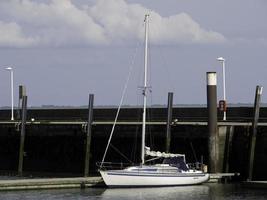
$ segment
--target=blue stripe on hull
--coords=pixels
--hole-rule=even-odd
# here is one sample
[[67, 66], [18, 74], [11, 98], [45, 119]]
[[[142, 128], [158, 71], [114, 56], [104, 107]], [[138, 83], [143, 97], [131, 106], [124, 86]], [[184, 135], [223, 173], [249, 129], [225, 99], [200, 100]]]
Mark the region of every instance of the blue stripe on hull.
[[157, 188], [164, 187], [170, 187], [185, 186], [183, 187], [187, 186], [191, 186], [200, 185], [203, 183], [199, 183], [195, 184], [181, 184], [177, 185], [177, 184], [168, 185], [162, 184], [164, 185], [108, 185], [109, 188], [151, 188], [151, 187], [155, 188], [159, 187]]
[[159, 174], [160, 173], [154, 174], [149, 174], [133, 173], [121, 173], [107, 172], [108, 175], [123, 176], [139, 176], [156, 177], [197, 177], [195, 178], [199, 177], [203, 177], [206, 175], [204, 174], [179, 174], [175, 175], [171, 174], [163, 174], [165, 173]]

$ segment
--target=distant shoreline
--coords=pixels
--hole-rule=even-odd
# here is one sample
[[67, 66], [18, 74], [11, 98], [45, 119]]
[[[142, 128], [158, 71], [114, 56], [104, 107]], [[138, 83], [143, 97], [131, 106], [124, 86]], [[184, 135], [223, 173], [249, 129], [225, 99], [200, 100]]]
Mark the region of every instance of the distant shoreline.
[[[88, 108], [88, 106], [87, 105], [75, 106], [67, 106], [61, 105], [63, 106], [55, 105], [44, 105], [40, 106], [29, 106], [28, 109], [81, 109]], [[205, 104], [176, 104], [172, 106], [175, 107], [198, 107], [202, 108], [208, 106]], [[237, 103], [235, 104], [228, 104], [228, 107], [252, 107], [255, 105], [251, 103]], [[94, 108], [116, 108], [119, 106], [117, 105], [95, 105]], [[156, 105], [148, 106], [149, 107], [158, 108], [162, 108], [167, 107], [167, 105], [161, 104], [154, 104]], [[122, 108], [137, 108], [142, 107], [139, 105], [123, 105]], [[1, 107], [0, 108], [2, 110], [7, 110], [12, 108], [8, 106], [3, 106]], [[263, 103], [262, 102], [261, 107], [267, 107], [267, 103]], [[16, 107], [14, 107], [14, 109], [19, 109]]]

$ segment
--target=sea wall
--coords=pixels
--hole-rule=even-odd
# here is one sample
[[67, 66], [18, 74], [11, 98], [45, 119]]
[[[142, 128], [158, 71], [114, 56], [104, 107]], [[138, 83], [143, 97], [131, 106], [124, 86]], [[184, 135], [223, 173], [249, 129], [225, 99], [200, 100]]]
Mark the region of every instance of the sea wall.
[[[26, 135], [25, 139], [24, 160], [23, 171], [28, 174], [49, 175], [49, 176], [82, 175], [84, 168], [84, 163], [86, 139], [86, 124], [88, 113], [88, 109], [29, 109], [27, 115]], [[241, 179], [247, 179], [249, 147], [251, 130], [252, 108], [248, 107], [236, 107], [229, 108], [227, 122], [224, 124], [220, 124], [218, 128], [220, 137], [220, 171], [235, 172], [241, 172]], [[208, 137], [206, 108], [187, 108], [175, 107], [173, 110], [173, 123], [171, 129], [171, 142], [170, 151], [176, 153], [185, 153], [188, 162], [200, 161], [202, 155], [204, 159], [204, 163], [208, 163]], [[120, 163], [130, 162], [139, 163], [141, 132], [141, 126], [140, 124], [142, 111], [141, 108], [123, 108], [118, 122], [125, 122], [117, 126], [111, 142], [112, 144], [106, 157], [106, 161], [114, 161]], [[20, 132], [20, 120], [10, 123], [10, 110], [0, 110], [0, 169], [3, 173], [8, 172], [16, 173], [18, 167], [18, 163]], [[116, 112], [116, 108], [95, 108], [93, 118], [92, 137], [90, 157], [90, 174], [97, 174], [97, 169], [96, 162], [101, 161], [108, 139]], [[162, 107], [148, 109], [148, 122], [156, 122], [148, 125], [147, 128], [146, 145], [151, 147], [154, 150], [164, 151], [165, 147], [166, 126], [164, 123], [167, 119], [167, 109]], [[262, 108], [260, 114], [260, 121], [263, 124], [258, 127], [257, 140], [255, 158], [254, 177], [258, 180], [266, 180], [267, 176], [266, 170], [267, 166], [267, 126], [264, 125], [265, 121], [266, 108]], [[218, 118], [220, 123], [221, 115], [220, 111]]]

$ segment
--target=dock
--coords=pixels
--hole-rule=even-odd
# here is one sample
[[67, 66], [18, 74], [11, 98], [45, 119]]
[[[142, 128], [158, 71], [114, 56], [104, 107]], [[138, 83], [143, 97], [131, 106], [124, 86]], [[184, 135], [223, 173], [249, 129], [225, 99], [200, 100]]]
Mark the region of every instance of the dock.
[[59, 189], [80, 188], [93, 187], [100, 186], [104, 186], [104, 184], [101, 177], [76, 177], [74, 178], [50, 178], [30, 179], [26, 179], [6, 180], [0, 180], [0, 191], [19, 190], [25, 190], [44, 189]]
[[267, 189], [267, 181], [246, 181], [241, 183], [242, 187], [248, 188], [263, 189]]
[[234, 177], [240, 176], [240, 173], [212, 173], [214, 174], [210, 174], [210, 178], [208, 182], [211, 183], [217, 183], [219, 182], [226, 183], [232, 179]]
[[[25, 174], [37, 174], [44, 178], [46, 173], [51, 177], [58, 177], [57, 174], [65, 174], [78, 177], [85, 176], [88, 170], [85, 165], [90, 166], [89, 173], [97, 175], [98, 168], [95, 164], [102, 159], [117, 110], [115, 107], [94, 107], [93, 119], [92, 123], [88, 123], [88, 108], [52, 108], [48, 109], [42, 108], [35, 109], [30, 107], [27, 111], [27, 117], [23, 132], [21, 118], [16, 115], [14, 120], [10, 120], [10, 109], [0, 109], [0, 130], [1, 134], [0, 147], [0, 172], [11, 172], [16, 175]], [[217, 173], [239, 172], [241, 177], [234, 180], [246, 180], [247, 169], [250, 152], [249, 146], [251, 137], [253, 107], [229, 107], [226, 121], [222, 120], [222, 113], [218, 111], [218, 116], [219, 160]], [[203, 157], [203, 163], [209, 164], [209, 143], [210, 135], [208, 129], [207, 107], [173, 107], [172, 119], [170, 123], [171, 135], [170, 152], [181, 152], [187, 155], [187, 162], [199, 162]], [[142, 111], [141, 107], [123, 107], [117, 122], [115, 137], [112, 142], [115, 148], [110, 150], [109, 160], [120, 163], [129, 162], [119, 155], [116, 148], [134, 163], [140, 162], [135, 155], [140, 155], [140, 148], [136, 142], [141, 137]], [[166, 143], [167, 110], [165, 106], [148, 108], [148, 113], [153, 113], [147, 123], [149, 129], [153, 135], [150, 140], [156, 150], [165, 149]], [[266, 155], [265, 151], [267, 134], [267, 108], [262, 108], [258, 124], [259, 139], [257, 141], [254, 161], [256, 169], [253, 175], [255, 179], [267, 179], [263, 175], [266, 170]], [[212, 182], [231, 180], [231, 176], [211, 177]], [[88, 124], [92, 125], [90, 134], [88, 134]], [[24, 141], [26, 147], [22, 148], [20, 141]], [[87, 140], [91, 142], [90, 148], [87, 148]], [[88, 140], [87, 135], [91, 135], [91, 140]], [[90, 161], [86, 162], [89, 154]]]
[[[77, 188], [100, 187], [105, 187], [105, 185], [101, 177], [97, 176], [95, 177], [84, 177], [62, 178], [42, 178], [26, 179], [4, 180], [0, 180], [0, 191], [25, 190], [30, 190], [51, 189], [66, 189]], [[218, 173], [216, 174], [210, 174], [210, 178], [209, 183], [216, 183], [221, 182], [221, 180], [231, 179], [231, 177], [240, 175], [237, 173]], [[265, 182], [265, 187], [267, 186], [267, 182]]]

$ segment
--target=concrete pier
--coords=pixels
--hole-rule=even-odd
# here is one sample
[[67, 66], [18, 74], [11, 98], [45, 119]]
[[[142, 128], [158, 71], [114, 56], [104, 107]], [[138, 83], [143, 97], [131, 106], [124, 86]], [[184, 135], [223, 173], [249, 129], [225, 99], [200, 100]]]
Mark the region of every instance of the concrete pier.
[[267, 189], [267, 181], [247, 181], [242, 183], [242, 187], [248, 188], [261, 189]]
[[98, 185], [100, 188], [100, 186], [104, 186], [104, 184], [101, 177], [77, 177], [75, 178], [56, 178], [36, 179], [27, 179], [7, 180], [0, 180], [0, 191], [15, 190], [24, 190], [43, 189], [58, 189], [75, 188], [94, 187]]
[[[30, 190], [51, 189], [66, 189], [77, 188], [100, 187], [106, 187], [101, 177], [100, 176], [96, 176], [94, 177], [85, 177], [63, 178], [49, 178], [27, 179], [5, 180], [0, 180], [0, 191], [22, 190]], [[237, 173], [218, 173], [216, 174], [210, 174], [210, 178], [209, 183], [216, 183], [221, 182], [221, 181], [226, 179], [230, 180], [232, 177], [239, 176], [239, 174]]]
[[[84, 167], [86, 132], [86, 126], [88, 122], [88, 108], [69, 109], [38, 109], [28, 108], [26, 126], [26, 134], [23, 172], [27, 175], [40, 176], [44, 177], [47, 173], [49, 177], [84, 176]], [[240, 172], [240, 180], [246, 180], [249, 150], [248, 145], [250, 141], [249, 135], [252, 127], [253, 106], [249, 107], [229, 107], [227, 114], [227, 121], [218, 121], [218, 130], [220, 139], [219, 172]], [[207, 123], [207, 107], [191, 107], [187, 108], [174, 106], [171, 128], [172, 130], [172, 144], [170, 147], [170, 152], [179, 153], [185, 153], [187, 162], [195, 162], [196, 158], [200, 161], [203, 155], [204, 164], [208, 164], [208, 143], [209, 137]], [[140, 140], [140, 131], [141, 125], [140, 116], [142, 112], [141, 108], [135, 107], [126, 107], [121, 109], [121, 116], [118, 120], [115, 136], [112, 144], [135, 163], [138, 154], [139, 146], [134, 142]], [[20, 124], [20, 120], [10, 121], [10, 109], [5, 110], [0, 110], [0, 130], [1, 134], [0, 145], [0, 173], [3, 175], [11, 173], [17, 175], [18, 158], [19, 152], [20, 132], [17, 128]], [[116, 108], [104, 108], [94, 107], [92, 127], [92, 135], [90, 165], [90, 175], [97, 176], [97, 167], [95, 163], [101, 161], [108, 136], [113, 123], [114, 116], [116, 113]], [[267, 108], [261, 107], [258, 126], [258, 134], [257, 147], [255, 150], [255, 180], [262, 180], [267, 179], [266, 169], [267, 165], [266, 153], [267, 135]], [[153, 149], [161, 151], [165, 151], [166, 127], [166, 121], [167, 111], [166, 106], [148, 108], [148, 112], [153, 114], [147, 124], [149, 129], [153, 134], [151, 138]], [[107, 161], [127, 162], [112, 148]], [[195, 156], [192, 150], [191, 143], [195, 151]], [[134, 150], [138, 150], [134, 156], [133, 152]], [[223, 164], [225, 170], [221, 171]]]

